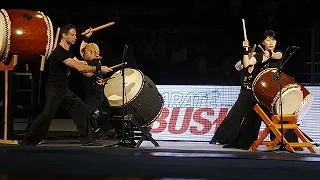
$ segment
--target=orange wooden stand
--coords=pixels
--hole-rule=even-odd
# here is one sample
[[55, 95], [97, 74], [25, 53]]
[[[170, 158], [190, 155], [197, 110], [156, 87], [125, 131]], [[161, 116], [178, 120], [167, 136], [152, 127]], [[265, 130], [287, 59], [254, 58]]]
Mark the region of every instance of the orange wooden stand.
[[[261, 145], [265, 145], [267, 146], [267, 150], [272, 150], [277, 146], [279, 142], [282, 142], [281, 126], [280, 115], [273, 115], [270, 119], [260, 107], [257, 103], [254, 108], [255, 112], [259, 114], [266, 126], [257, 140], [253, 142], [252, 146], [249, 149], [249, 151], [254, 151]], [[285, 144], [285, 148], [290, 151], [295, 152], [294, 147], [307, 147], [310, 152], [312, 153], [316, 153], [316, 150], [314, 146], [304, 135], [296, 123], [297, 121], [297, 117], [296, 115], [292, 115], [284, 114], [282, 117], [283, 122], [287, 122], [282, 124], [284, 134], [287, 130], [292, 129], [297, 136], [301, 141], [302, 142], [288, 142], [284, 136], [283, 139], [283, 143]], [[270, 132], [273, 132], [275, 136], [275, 140], [266, 141], [265, 139]]]

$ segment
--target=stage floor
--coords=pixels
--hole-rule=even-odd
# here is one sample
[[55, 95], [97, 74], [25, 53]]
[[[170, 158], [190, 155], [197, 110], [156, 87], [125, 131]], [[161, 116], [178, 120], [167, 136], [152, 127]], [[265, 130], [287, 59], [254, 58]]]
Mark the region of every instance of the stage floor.
[[[318, 173], [320, 169], [320, 158], [319, 154], [311, 154], [307, 149], [294, 153], [290, 153], [281, 151], [271, 152], [264, 152], [263, 145], [256, 152], [249, 152], [244, 150], [224, 148], [220, 145], [214, 145], [204, 142], [157, 141], [160, 146], [156, 147], [149, 141], [143, 141], [140, 147], [130, 148], [120, 146], [104, 147], [117, 143], [119, 140], [103, 140], [104, 146], [98, 147], [83, 147], [78, 144], [76, 139], [67, 139], [63, 140], [46, 140], [46, 144], [42, 144], [35, 147], [22, 147], [15, 145], [0, 145], [0, 158], [2, 162], [0, 165], [1, 179], [70, 179], [170, 179], [278, 179], [282, 178], [299, 179], [318, 178]], [[316, 147], [318, 153], [320, 148]]]

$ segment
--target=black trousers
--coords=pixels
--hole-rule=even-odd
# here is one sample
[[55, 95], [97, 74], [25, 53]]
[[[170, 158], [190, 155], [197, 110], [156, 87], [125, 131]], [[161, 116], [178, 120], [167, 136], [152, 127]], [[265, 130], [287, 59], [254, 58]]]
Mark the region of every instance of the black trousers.
[[47, 87], [46, 90], [47, 99], [42, 113], [38, 115], [31, 125], [27, 134], [23, 139], [22, 144], [31, 144], [36, 145], [42, 140], [43, 140], [50, 126], [52, 120], [56, 112], [60, 106], [67, 111], [68, 115], [72, 118], [73, 121], [77, 126], [78, 131], [80, 135], [80, 143], [82, 144], [90, 142], [93, 140], [93, 136], [91, 128], [91, 124], [89, 120], [89, 111], [87, 107], [82, 100], [69, 89], [63, 89], [55, 87]]
[[241, 124], [246, 113], [249, 108], [251, 103], [252, 103], [253, 93], [252, 91], [247, 89], [241, 88], [240, 93], [238, 96], [238, 98], [235, 103], [230, 110], [225, 118], [217, 129], [211, 141], [215, 141], [221, 144], [230, 144], [236, 137], [240, 129]]
[[103, 101], [102, 97], [101, 97], [97, 95], [90, 95], [92, 94], [88, 95], [87, 96], [84, 101], [87, 106], [88, 110], [89, 109], [91, 125], [94, 131], [96, 131], [99, 127], [97, 120], [92, 116], [95, 110], [99, 108], [101, 105]]
[[254, 96], [252, 99], [248, 107], [248, 109], [246, 113], [240, 128], [240, 130], [238, 134], [232, 143], [230, 143], [232, 146], [237, 148], [244, 149], [249, 149], [254, 141], [258, 138], [260, 128], [262, 120], [262, 118], [256, 113], [254, 109], [253, 109], [257, 102]]

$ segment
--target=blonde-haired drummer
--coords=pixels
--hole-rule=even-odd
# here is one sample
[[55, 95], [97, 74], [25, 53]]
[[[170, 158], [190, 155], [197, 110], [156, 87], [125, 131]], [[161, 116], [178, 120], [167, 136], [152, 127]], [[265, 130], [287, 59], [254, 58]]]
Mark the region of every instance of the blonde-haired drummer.
[[[89, 72], [91, 73], [83, 73], [84, 91], [86, 95], [84, 101], [88, 108], [91, 115], [91, 117], [90, 115], [91, 121], [92, 129], [94, 133], [94, 139], [97, 140], [102, 138], [100, 129], [97, 120], [96, 120], [99, 114], [99, 110], [98, 109], [101, 105], [103, 101], [103, 87], [99, 80], [103, 79], [103, 73], [99, 72], [93, 72], [95, 73]], [[97, 66], [102, 66], [99, 46], [97, 44], [93, 43], [89, 43], [89, 39], [92, 35], [93, 33], [91, 28], [87, 29], [84, 33], [85, 36], [80, 46], [80, 53], [83, 58], [83, 59], [88, 65]]]

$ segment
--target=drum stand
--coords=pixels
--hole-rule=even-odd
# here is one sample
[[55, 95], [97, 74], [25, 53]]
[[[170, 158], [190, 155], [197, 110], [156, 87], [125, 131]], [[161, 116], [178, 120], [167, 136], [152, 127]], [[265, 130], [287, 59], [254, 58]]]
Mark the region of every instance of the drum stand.
[[280, 147], [277, 149], [271, 150], [266, 152], [280, 151], [294, 153], [294, 152], [287, 149], [286, 150], [286, 145], [284, 142], [284, 135], [283, 120], [282, 103], [282, 71], [283, 67], [288, 61], [295, 52], [296, 52], [297, 48], [294, 48], [294, 49], [290, 54], [288, 58], [283, 62], [283, 60], [289, 48], [291, 48], [291, 46], [289, 46], [286, 50], [281, 60], [280, 66], [277, 71], [278, 75], [278, 77], [274, 76], [276, 78], [275, 80], [279, 79], [279, 97], [280, 103], [279, 101], [280, 113], [280, 128], [281, 136]]
[[4, 119], [3, 126], [4, 124], [3, 137], [4, 135], [3, 139], [0, 139], [0, 144], [9, 144], [14, 145], [18, 144], [18, 141], [16, 140], [8, 140], [7, 137], [7, 131], [8, 113], [8, 71], [10, 70], [12, 71], [14, 66], [17, 64], [17, 55], [14, 55], [9, 65], [5, 65], [5, 64], [1, 62], [0, 65], [0, 69], [1, 71], [5, 71], [4, 81], [5, 85], [4, 106]]

